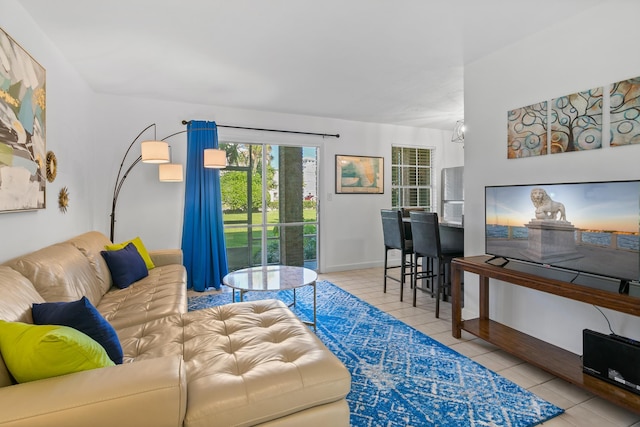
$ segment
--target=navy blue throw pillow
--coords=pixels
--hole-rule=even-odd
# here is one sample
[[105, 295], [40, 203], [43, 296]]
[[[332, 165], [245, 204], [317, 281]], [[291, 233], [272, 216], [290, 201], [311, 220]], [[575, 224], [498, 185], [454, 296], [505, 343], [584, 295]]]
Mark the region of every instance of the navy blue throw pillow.
[[143, 278], [148, 276], [148, 270], [144, 260], [133, 243], [129, 243], [122, 249], [110, 251], [100, 251], [107, 264], [111, 274], [114, 285], [122, 290], [135, 282]]
[[70, 302], [57, 302], [34, 304], [32, 306], [32, 312], [34, 323], [38, 325], [58, 325], [71, 327], [87, 335], [104, 347], [107, 354], [112, 361], [117, 364], [121, 364], [123, 360], [123, 351], [117, 335], [114, 329], [90, 302], [85, 296], [81, 300]]

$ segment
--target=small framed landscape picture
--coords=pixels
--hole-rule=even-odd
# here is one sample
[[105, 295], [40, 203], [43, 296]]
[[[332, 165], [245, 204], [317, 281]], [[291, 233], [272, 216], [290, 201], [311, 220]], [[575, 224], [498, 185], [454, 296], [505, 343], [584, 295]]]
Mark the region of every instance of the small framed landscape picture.
[[384, 157], [378, 157], [358, 156], [344, 155], [336, 155], [336, 194], [384, 194]]

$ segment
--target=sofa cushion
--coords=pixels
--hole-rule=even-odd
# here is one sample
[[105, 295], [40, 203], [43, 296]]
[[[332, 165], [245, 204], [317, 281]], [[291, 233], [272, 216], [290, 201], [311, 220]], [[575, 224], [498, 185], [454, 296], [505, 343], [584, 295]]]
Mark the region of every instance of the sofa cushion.
[[8, 322], [0, 320], [0, 351], [8, 369], [18, 382], [27, 382], [81, 371], [114, 365], [101, 345], [86, 335], [70, 327], [55, 325], [34, 325], [18, 322]]
[[123, 248], [129, 244], [129, 243], [133, 243], [136, 248], [143, 259], [148, 270], [155, 268], [155, 266], [147, 250], [140, 237], [134, 237], [136, 238], [121, 243], [106, 245], [105, 248], [108, 251], [118, 250]]
[[60, 302], [33, 304], [32, 313], [35, 324], [44, 325], [48, 324], [68, 326], [80, 331], [87, 335], [103, 346], [112, 361], [117, 364], [121, 364], [123, 355], [121, 346], [117, 335], [114, 329], [90, 302], [85, 296], [79, 300], [72, 302]]
[[[112, 243], [107, 236], [97, 231], [90, 231], [74, 237], [67, 241], [77, 248], [87, 259], [95, 272], [97, 281], [99, 281], [102, 294], [106, 293], [111, 288], [112, 284], [110, 273], [106, 262], [100, 253], [107, 245]], [[95, 305], [96, 301], [91, 301]]]
[[[40, 303], [45, 301], [36, 290], [31, 282], [16, 271], [7, 266], [0, 266], [0, 320], [15, 321], [27, 323], [33, 323], [31, 307], [33, 303]], [[1, 357], [0, 358], [0, 387], [2, 387], [14, 384], [15, 380], [10, 376]]]
[[106, 293], [96, 308], [117, 331], [124, 327], [139, 324], [165, 316], [187, 312], [186, 270], [182, 265], [174, 264], [165, 266], [159, 266], [148, 272], [148, 276], [143, 279], [124, 289], [113, 288], [110, 292]]
[[104, 293], [101, 281], [97, 278], [94, 268], [85, 255], [72, 244], [68, 242], [63, 242], [51, 245], [9, 261], [5, 264], [16, 270], [28, 279], [34, 286], [40, 295], [47, 301], [55, 302], [60, 301], [74, 301], [86, 296], [95, 305], [100, 301]]
[[168, 317], [118, 330], [123, 348], [125, 361], [141, 360], [174, 354], [182, 354], [186, 364], [189, 401], [184, 425], [190, 427], [208, 426], [213, 418], [218, 425], [254, 425], [276, 419], [317, 406], [344, 399], [350, 388], [350, 374], [344, 366], [304, 324], [281, 301], [264, 300], [225, 305]]
[[129, 243], [123, 249], [107, 251], [101, 251], [101, 254], [104, 258], [109, 268], [112, 277], [113, 283], [118, 288], [123, 289], [129, 286], [133, 283], [147, 276], [148, 270], [141, 255], [136, 248], [133, 243]]
[[33, 323], [32, 312], [32, 304], [46, 302], [37, 291], [29, 280], [13, 269], [7, 266], [0, 265], [0, 320], [24, 322], [27, 323]]

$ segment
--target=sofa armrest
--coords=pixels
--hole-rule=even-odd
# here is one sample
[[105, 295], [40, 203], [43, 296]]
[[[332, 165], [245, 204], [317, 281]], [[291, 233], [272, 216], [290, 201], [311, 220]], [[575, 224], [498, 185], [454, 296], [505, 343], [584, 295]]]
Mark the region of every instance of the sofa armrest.
[[182, 426], [186, 408], [186, 377], [184, 364], [181, 356], [167, 356], [154, 359], [150, 359], [41, 380], [8, 386], [0, 388], [0, 426], [72, 426], [85, 427], [140, 426], [144, 425], [161, 426]]
[[161, 266], [175, 264], [183, 265], [183, 254], [181, 249], [164, 249], [162, 250], [150, 250], [149, 254], [155, 266]]

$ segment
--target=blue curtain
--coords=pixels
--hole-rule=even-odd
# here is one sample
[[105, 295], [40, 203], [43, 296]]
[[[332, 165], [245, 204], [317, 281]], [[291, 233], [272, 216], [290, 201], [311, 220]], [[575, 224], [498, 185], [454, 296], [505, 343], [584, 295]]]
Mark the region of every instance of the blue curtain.
[[187, 271], [188, 287], [201, 292], [212, 287], [219, 290], [223, 278], [228, 272], [226, 250], [224, 238], [219, 169], [208, 169], [203, 166], [204, 148], [218, 148], [217, 126], [215, 122], [197, 121], [191, 121], [187, 126], [187, 153], [185, 197], [182, 245], [185, 266]]

